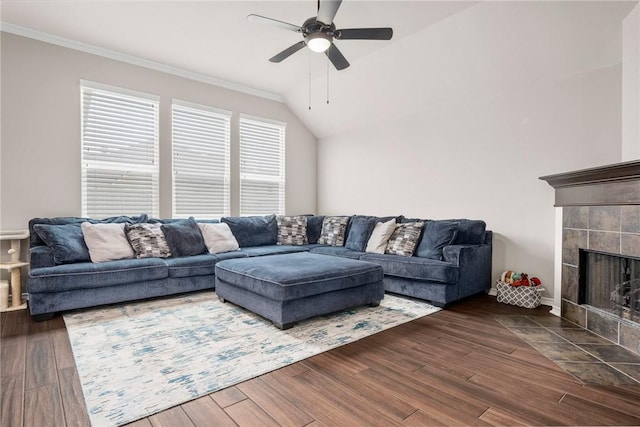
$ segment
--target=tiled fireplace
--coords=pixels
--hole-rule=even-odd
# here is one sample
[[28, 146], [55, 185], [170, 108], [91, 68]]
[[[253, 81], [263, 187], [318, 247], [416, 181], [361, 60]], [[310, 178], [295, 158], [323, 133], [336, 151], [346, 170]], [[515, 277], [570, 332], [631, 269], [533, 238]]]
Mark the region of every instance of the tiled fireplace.
[[584, 327], [640, 355], [640, 316], [635, 312], [640, 291], [638, 279], [640, 261], [640, 161], [636, 161], [549, 176], [541, 177], [556, 189], [556, 206], [563, 207], [562, 251], [561, 313], [563, 317]]

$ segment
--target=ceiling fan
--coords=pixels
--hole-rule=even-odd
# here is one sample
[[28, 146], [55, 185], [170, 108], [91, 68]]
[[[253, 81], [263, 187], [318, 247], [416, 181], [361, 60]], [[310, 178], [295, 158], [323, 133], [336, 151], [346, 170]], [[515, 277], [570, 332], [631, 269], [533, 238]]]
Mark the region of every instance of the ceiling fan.
[[300, 26], [258, 15], [253, 14], [246, 16], [249, 21], [268, 24], [302, 34], [304, 39], [286, 49], [269, 59], [270, 62], [279, 63], [307, 45], [314, 52], [324, 52], [338, 71], [349, 67], [349, 63], [336, 46], [333, 40], [391, 40], [393, 33], [392, 28], [371, 28], [337, 29], [333, 21], [336, 14], [343, 0], [318, 0], [318, 13], [316, 17], [309, 18]]

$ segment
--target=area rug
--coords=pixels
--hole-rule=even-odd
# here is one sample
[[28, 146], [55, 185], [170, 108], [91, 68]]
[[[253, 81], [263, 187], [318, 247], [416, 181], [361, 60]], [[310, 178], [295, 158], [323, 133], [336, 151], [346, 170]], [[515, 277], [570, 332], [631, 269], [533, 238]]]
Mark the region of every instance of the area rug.
[[75, 312], [64, 315], [90, 420], [93, 426], [113, 426], [122, 425], [312, 356], [440, 310], [424, 302], [386, 295], [379, 307], [363, 307], [304, 321], [285, 331], [279, 330], [268, 321], [230, 303], [222, 304], [212, 291]]

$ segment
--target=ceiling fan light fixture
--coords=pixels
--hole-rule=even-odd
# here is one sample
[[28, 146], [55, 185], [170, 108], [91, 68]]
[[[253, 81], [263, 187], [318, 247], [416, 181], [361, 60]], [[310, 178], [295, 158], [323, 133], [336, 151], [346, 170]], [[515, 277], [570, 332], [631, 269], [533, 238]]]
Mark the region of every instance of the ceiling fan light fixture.
[[307, 36], [305, 41], [307, 45], [313, 52], [320, 53], [324, 52], [330, 47], [331, 43], [331, 37], [327, 34], [319, 32], [317, 33], [313, 33]]

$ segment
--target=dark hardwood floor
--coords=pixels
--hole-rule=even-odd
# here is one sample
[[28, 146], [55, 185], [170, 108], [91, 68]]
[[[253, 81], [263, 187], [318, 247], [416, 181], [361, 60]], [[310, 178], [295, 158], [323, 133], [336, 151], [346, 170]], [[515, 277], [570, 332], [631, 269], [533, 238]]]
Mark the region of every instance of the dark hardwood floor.
[[[483, 296], [467, 300], [442, 311], [184, 404], [130, 424], [137, 427], [184, 426], [366, 426], [499, 425], [640, 425], [640, 386], [595, 386], [583, 384], [527, 344], [494, 319], [495, 315], [532, 315], [553, 317], [543, 308], [528, 310], [497, 303], [493, 297]], [[24, 310], [1, 314], [1, 425], [5, 427], [30, 426], [85, 426], [89, 423], [64, 322], [60, 316], [46, 322], [35, 323]]]

